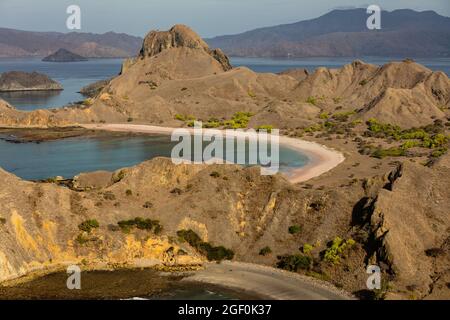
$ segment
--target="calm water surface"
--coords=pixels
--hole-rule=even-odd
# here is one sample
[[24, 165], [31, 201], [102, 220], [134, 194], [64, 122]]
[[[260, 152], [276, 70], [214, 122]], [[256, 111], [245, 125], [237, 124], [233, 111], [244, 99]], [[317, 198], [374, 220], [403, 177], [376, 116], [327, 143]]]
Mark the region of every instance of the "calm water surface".
[[[85, 97], [78, 93], [82, 87], [96, 81], [110, 78], [119, 73], [121, 67], [122, 59], [95, 59], [84, 62], [59, 63], [43, 62], [38, 58], [31, 59], [0, 59], [0, 73], [8, 71], [24, 71], [29, 72], [36, 71], [46, 74], [63, 85], [64, 90], [60, 92], [37, 92], [0, 93], [0, 97], [7, 101], [19, 109], [28, 110], [59, 107], [77, 101], [83, 100]], [[319, 58], [285, 59], [243, 58], [231, 57], [231, 63], [235, 66], [245, 66], [257, 72], [270, 72], [275, 73], [294, 68], [304, 68], [312, 72], [318, 67], [338, 68], [358, 58]], [[440, 70], [450, 74], [450, 58], [437, 58], [435, 59], [417, 59], [415, 60], [433, 70]], [[360, 60], [380, 66], [393, 60], [402, 60], [402, 58], [394, 58], [364, 57]]]
[[[159, 156], [170, 157], [172, 148], [178, 142], [171, 142], [169, 136], [151, 135], [143, 136], [124, 136], [71, 138], [37, 143], [22, 143], [18, 144], [0, 140], [0, 167], [24, 179], [33, 180], [38, 180], [56, 176], [62, 176], [69, 179], [82, 172], [89, 172], [99, 170], [113, 171], [124, 167], [128, 167]], [[291, 169], [304, 166], [309, 160], [306, 156], [294, 150], [280, 146], [280, 171], [288, 174]]]
[[40, 92], [22, 92], [0, 93], [0, 97], [16, 107], [17, 109], [26, 110], [60, 107], [70, 103], [80, 101], [86, 98], [78, 92], [83, 87], [97, 81], [107, 79], [119, 73], [121, 67], [122, 59], [95, 59], [83, 62], [54, 63], [50, 62], [44, 62], [39, 59], [34, 58], [32, 59], [0, 59], [0, 73], [10, 71], [20, 71], [31, 72], [36, 71], [47, 75], [62, 84], [64, 90], [57, 92], [48, 91]]

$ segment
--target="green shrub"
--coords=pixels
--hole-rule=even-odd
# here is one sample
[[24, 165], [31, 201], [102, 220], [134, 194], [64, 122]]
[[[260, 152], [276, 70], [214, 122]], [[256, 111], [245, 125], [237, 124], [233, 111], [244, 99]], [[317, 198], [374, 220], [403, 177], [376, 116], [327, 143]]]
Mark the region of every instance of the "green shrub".
[[258, 132], [261, 131], [266, 131], [267, 133], [271, 133], [274, 128], [272, 125], [261, 125], [256, 128], [256, 129]]
[[256, 98], [256, 95], [253, 91], [249, 90], [248, 93], [249, 97], [254, 98]]
[[446, 147], [440, 147], [442, 148], [438, 148], [434, 150], [431, 154], [432, 157], [436, 158], [440, 157], [445, 154], [448, 150]]
[[311, 266], [312, 261], [311, 257], [303, 255], [298, 254], [296, 255], [291, 255], [279, 256], [278, 258], [277, 267], [284, 270], [296, 272], [300, 270], [308, 270]]
[[290, 226], [288, 230], [290, 234], [296, 234], [301, 232], [301, 226], [297, 225], [294, 225]]
[[336, 237], [329, 246], [326, 250], [324, 254], [324, 260], [333, 264], [339, 264], [340, 260], [346, 249], [350, 248], [355, 245], [355, 241], [352, 239], [344, 240], [340, 237]]
[[202, 240], [193, 230], [180, 230], [176, 232], [180, 241], [186, 242], [200, 253], [206, 256], [209, 261], [232, 260], [234, 256], [234, 252], [230, 249], [224, 248], [226, 247], [220, 246], [216, 247], [211, 245], [210, 243], [204, 242]]
[[339, 112], [332, 115], [332, 118], [340, 122], [344, 122], [348, 121], [348, 118], [357, 113], [354, 111], [349, 111], [345, 112]]
[[118, 221], [118, 225], [123, 232], [128, 233], [134, 228], [141, 230], [151, 231], [153, 227], [155, 232], [156, 227], [161, 228], [160, 223], [158, 220], [145, 219], [140, 217], [136, 217], [136, 218], [129, 220]]
[[302, 252], [306, 255], [309, 255], [314, 248], [315, 247], [309, 244], [305, 243], [302, 248]]
[[315, 106], [317, 103], [317, 99], [313, 96], [309, 96], [306, 101], [306, 102]]
[[323, 128], [324, 127], [320, 124], [316, 124], [314, 125], [313, 125], [309, 127], [304, 129], [304, 132], [312, 133], [313, 132], [321, 131]]
[[326, 112], [322, 112], [319, 116], [320, 119], [327, 120], [329, 118], [329, 114]]
[[127, 189], [125, 193], [126, 193], [127, 196], [132, 196], [132, 190], [128, 189]]
[[259, 253], [259, 255], [265, 256], [272, 253], [272, 251], [270, 247], [266, 246], [267, 247], [262, 248]]
[[406, 153], [405, 149], [396, 147], [391, 147], [393, 148], [385, 149], [378, 148], [373, 152], [372, 152], [371, 156], [377, 158], [381, 159], [385, 157], [395, 157], [404, 156], [407, 154]]
[[91, 220], [87, 220], [78, 225], [78, 227], [81, 231], [85, 231], [85, 232], [89, 233], [94, 229], [99, 228], [99, 224], [97, 220], [93, 219], [89, 219]]
[[181, 121], [185, 121], [186, 119], [186, 117], [184, 115], [180, 114], [176, 114], [175, 117], [175, 119]]

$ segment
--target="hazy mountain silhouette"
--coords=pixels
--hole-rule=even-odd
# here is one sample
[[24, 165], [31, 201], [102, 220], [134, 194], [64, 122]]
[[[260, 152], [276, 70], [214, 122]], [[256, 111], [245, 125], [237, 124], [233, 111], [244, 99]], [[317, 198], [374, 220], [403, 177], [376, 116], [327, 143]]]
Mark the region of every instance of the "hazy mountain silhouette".
[[0, 57], [19, 57], [32, 56], [45, 57], [61, 48], [63, 48], [81, 56], [91, 58], [116, 57], [126, 57], [136, 55], [140, 48], [143, 39], [141, 38], [121, 33], [110, 32], [103, 34], [84, 33], [74, 32], [69, 33], [47, 32], [38, 32], [24, 31], [4, 28], [0, 28]]
[[226, 54], [236, 56], [276, 57], [343, 56], [375, 56], [446, 57], [450, 56], [450, 18], [439, 15], [433, 11], [427, 11], [419, 12], [407, 9], [397, 10], [391, 12], [383, 11], [381, 17], [381, 30], [367, 30], [366, 21], [369, 16], [364, 9], [349, 9], [347, 10], [334, 10], [318, 18], [295, 23], [257, 29], [240, 34], [223, 36], [207, 39], [209, 46], [222, 48]]

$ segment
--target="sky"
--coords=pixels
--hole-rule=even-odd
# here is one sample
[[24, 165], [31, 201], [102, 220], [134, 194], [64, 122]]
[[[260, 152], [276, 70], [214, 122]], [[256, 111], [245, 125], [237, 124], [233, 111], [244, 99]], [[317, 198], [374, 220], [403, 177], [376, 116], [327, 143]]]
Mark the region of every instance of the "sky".
[[65, 9], [70, 5], [78, 5], [81, 9], [81, 32], [105, 33], [109, 31], [122, 32], [139, 36], [143, 36], [149, 31], [154, 29], [165, 30], [178, 23], [187, 24], [204, 37], [238, 33], [260, 27], [295, 22], [315, 18], [337, 8], [366, 7], [370, 4], [377, 4], [384, 10], [393, 10], [403, 8], [413, 9], [418, 11], [433, 10], [444, 16], [450, 16], [450, 0], [374, 0], [370, 3], [359, 0], [37, 0], [0, 0], [0, 27], [37, 31], [47, 31], [70, 32], [66, 27], [67, 14]]

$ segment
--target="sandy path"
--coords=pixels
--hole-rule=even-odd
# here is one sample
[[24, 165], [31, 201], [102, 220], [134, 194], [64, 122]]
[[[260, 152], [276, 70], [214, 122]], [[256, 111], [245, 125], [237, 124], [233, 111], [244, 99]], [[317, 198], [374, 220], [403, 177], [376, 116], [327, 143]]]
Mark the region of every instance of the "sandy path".
[[219, 264], [215, 263], [207, 263], [205, 269], [197, 272], [195, 274], [184, 279], [182, 281], [192, 281], [222, 286], [247, 292], [256, 294], [268, 299], [279, 300], [333, 300], [354, 299], [350, 295], [326, 283], [321, 282], [314, 279], [294, 273], [259, 265], [237, 262], [232, 262], [226, 261]]
[[[320, 175], [332, 169], [345, 160], [344, 154], [317, 143], [284, 136], [280, 136], [279, 139], [280, 144], [299, 151], [308, 157], [309, 161], [306, 166], [296, 169], [290, 171], [287, 178], [293, 183], [299, 183]], [[87, 129], [124, 132], [132, 132], [158, 134], [166, 134], [170, 135], [175, 128], [146, 125], [120, 124], [83, 124], [81, 126]], [[190, 128], [186, 130], [193, 131]]]

